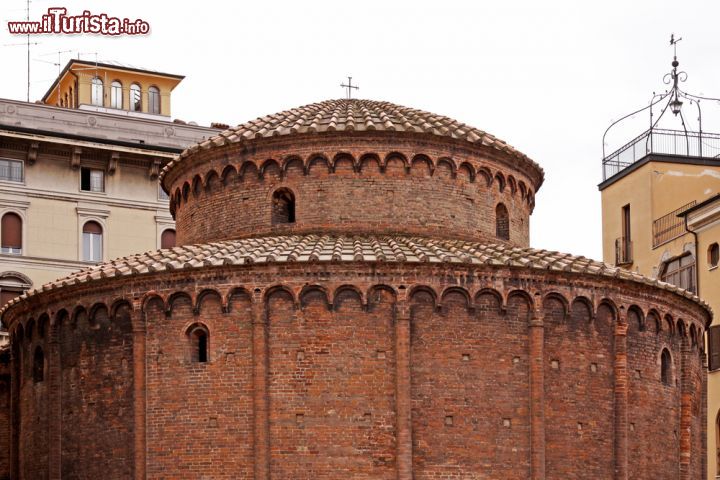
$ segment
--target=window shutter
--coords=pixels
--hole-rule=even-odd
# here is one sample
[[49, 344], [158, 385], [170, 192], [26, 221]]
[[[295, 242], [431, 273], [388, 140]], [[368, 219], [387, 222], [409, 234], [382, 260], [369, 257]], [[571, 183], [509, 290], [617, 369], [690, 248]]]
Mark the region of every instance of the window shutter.
[[167, 248], [171, 248], [175, 247], [176, 243], [176, 232], [170, 229], [164, 231], [161, 236], [161, 248], [165, 249]]
[[720, 369], [720, 325], [716, 326], [711, 326], [708, 331], [708, 339], [709, 361], [709, 370], [715, 370]]
[[2, 247], [22, 249], [22, 220], [16, 213], [7, 213], [2, 218], [2, 224], [1, 226], [2, 230], [1, 239]]
[[0, 290], [0, 305], [4, 305], [11, 300], [16, 297], [22, 294], [21, 293], [21, 292], [10, 291], [6, 290], [2, 290], [1, 292]]
[[90, 222], [85, 223], [83, 227], [83, 233], [102, 234], [102, 230], [101, 226], [97, 223], [92, 221], [88, 221]]

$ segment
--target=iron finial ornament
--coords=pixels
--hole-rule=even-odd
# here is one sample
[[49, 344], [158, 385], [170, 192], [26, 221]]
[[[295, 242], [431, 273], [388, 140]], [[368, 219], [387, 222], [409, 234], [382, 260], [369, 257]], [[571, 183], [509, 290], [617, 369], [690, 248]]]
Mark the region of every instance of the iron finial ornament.
[[[672, 33], [670, 39], [670, 45], [673, 49], [672, 70], [663, 76], [663, 83], [670, 87], [662, 93], [653, 93], [649, 104], [630, 113], [611, 123], [603, 135], [603, 176], [604, 180], [618, 173], [636, 161], [651, 153], [657, 153], [688, 156], [705, 156], [720, 157], [720, 135], [703, 133], [701, 100], [720, 101], [720, 99], [698, 95], [694, 95], [684, 91], [679, 85], [687, 81], [688, 76], [686, 72], [678, 70], [677, 45], [682, 39]], [[609, 131], [615, 126], [627, 119], [646, 110], [649, 110], [649, 129], [630, 142], [611, 154], [606, 155], [606, 138]], [[684, 103], [697, 106], [697, 131], [689, 130], [683, 108]], [[682, 129], [659, 128], [658, 124], [668, 109], [679, 119]], [[660, 112], [656, 117], [653, 107], [658, 104], [663, 104]], [[672, 151], [668, 151], [668, 145], [672, 145]]]

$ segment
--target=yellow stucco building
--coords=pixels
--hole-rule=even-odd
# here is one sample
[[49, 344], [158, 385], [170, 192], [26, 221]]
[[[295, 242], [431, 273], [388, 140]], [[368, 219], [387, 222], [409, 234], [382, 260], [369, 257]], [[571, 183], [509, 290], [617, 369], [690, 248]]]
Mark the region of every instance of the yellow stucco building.
[[168, 198], [159, 187], [157, 177], [163, 166], [186, 147], [216, 134], [219, 130], [170, 119], [171, 91], [184, 77], [110, 64], [71, 60], [40, 102], [33, 103], [0, 98], [0, 299], [2, 303], [28, 289], [35, 288], [94, 263], [174, 244], [174, 223], [168, 209]]
[[[682, 130], [660, 129], [657, 122], [650, 129], [603, 159], [604, 179], [599, 186], [602, 198], [603, 256], [606, 262], [666, 281], [696, 293], [711, 305], [715, 316], [706, 340], [708, 364], [707, 419], [707, 479], [720, 478], [720, 314], [720, 270], [718, 266], [718, 244], [720, 240], [720, 135]], [[681, 118], [683, 106], [696, 112], [698, 98], [680, 91], [675, 80], [674, 87], [658, 104]], [[675, 61], [672, 79], [678, 75]]]

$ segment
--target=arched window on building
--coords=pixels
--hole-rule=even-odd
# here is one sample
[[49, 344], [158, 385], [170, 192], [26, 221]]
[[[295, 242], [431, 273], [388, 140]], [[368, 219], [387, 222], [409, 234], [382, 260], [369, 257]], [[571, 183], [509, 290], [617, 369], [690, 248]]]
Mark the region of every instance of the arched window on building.
[[98, 106], [103, 106], [103, 96], [104, 98], [103, 84], [102, 80], [98, 77], [94, 77], [92, 80], [91, 95], [91, 104]]
[[665, 347], [661, 354], [661, 380], [663, 384], [667, 385], [671, 385], [672, 379], [672, 366], [671, 357], [669, 352]]
[[94, 221], [88, 221], [83, 226], [82, 236], [83, 244], [83, 261], [98, 262], [102, 261], [103, 255], [103, 230], [100, 224]]
[[295, 212], [295, 195], [288, 189], [283, 188], [274, 192], [272, 202], [272, 225], [281, 224], [294, 223], [296, 219]]
[[141, 111], [142, 107], [141, 98], [141, 88], [139, 84], [133, 83], [130, 87], [130, 111]]
[[3, 214], [0, 224], [0, 229], [1, 245], [0, 252], [7, 254], [22, 255], [22, 219], [18, 214], [11, 212]]
[[176, 233], [174, 229], [168, 229], [163, 231], [161, 237], [161, 248], [164, 249], [168, 248], [172, 248], [176, 246]]
[[209, 361], [209, 333], [206, 327], [200, 324], [192, 325], [188, 331], [191, 350], [191, 360], [196, 363], [205, 363]]
[[510, 226], [509, 215], [508, 211], [506, 207], [503, 203], [499, 203], [496, 208], [496, 238], [504, 240], [510, 240]]
[[44, 358], [44, 354], [43, 350], [41, 346], [37, 346], [34, 353], [33, 360], [33, 381], [36, 383], [43, 382], [44, 380], [45, 363]]
[[720, 245], [716, 242], [709, 246], [708, 251], [708, 264], [710, 268], [717, 267], [720, 261]]
[[678, 286], [692, 292], [696, 292], [696, 266], [695, 257], [691, 254], [687, 254], [668, 260], [663, 265], [661, 271], [660, 279], [665, 282]]
[[148, 113], [159, 114], [161, 113], [161, 103], [160, 92], [158, 88], [154, 86], [150, 86], [148, 90]]
[[14, 298], [19, 296], [31, 288], [32, 284], [31, 280], [21, 273], [9, 271], [0, 274], [0, 306], [4, 305]]
[[75, 108], [75, 102], [74, 91], [72, 86], [69, 87], [70, 99], [70, 107]]
[[122, 89], [122, 85], [120, 81], [116, 80], [111, 83], [111, 108], [121, 109], [123, 108]]

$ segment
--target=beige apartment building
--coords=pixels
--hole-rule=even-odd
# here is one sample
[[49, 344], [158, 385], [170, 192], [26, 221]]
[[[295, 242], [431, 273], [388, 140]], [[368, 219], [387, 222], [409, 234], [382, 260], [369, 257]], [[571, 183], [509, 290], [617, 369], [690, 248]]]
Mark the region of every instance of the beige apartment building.
[[697, 294], [711, 305], [716, 317], [708, 333], [706, 350], [709, 362], [707, 407], [707, 423], [708, 479], [720, 478], [720, 317], [720, 274], [718, 253], [720, 238], [720, 136], [706, 133], [651, 129], [604, 158], [604, 180], [599, 186], [602, 196], [603, 256], [605, 261], [674, 284]]
[[174, 223], [168, 209], [168, 198], [158, 186], [157, 177], [162, 167], [185, 147], [214, 135], [219, 130], [170, 120], [172, 90], [184, 77], [110, 64], [71, 60], [40, 102], [32, 103], [0, 98], [0, 302], [4, 302], [25, 290], [32, 289], [94, 263], [130, 254], [174, 245]]

